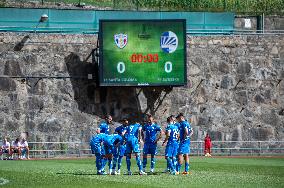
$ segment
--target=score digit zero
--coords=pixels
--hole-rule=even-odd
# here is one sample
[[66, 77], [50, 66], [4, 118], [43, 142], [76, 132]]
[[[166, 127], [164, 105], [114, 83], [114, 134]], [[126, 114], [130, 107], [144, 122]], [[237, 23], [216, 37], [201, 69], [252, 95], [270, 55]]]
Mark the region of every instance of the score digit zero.
[[[124, 73], [126, 69], [125, 63], [123, 62], [118, 62], [117, 67], [118, 74], [119, 73]], [[168, 73], [172, 72], [172, 62], [168, 61], [167, 61], [164, 66], [164, 69], [166, 73]]]

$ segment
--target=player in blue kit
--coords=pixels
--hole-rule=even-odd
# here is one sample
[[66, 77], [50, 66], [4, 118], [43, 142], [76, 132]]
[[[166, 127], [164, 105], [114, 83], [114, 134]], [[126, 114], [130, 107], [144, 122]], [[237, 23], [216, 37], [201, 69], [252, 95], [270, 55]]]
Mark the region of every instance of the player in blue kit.
[[140, 152], [139, 145], [141, 138], [141, 132], [142, 128], [140, 124], [139, 123], [135, 123], [128, 126], [125, 132], [126, 132], [125, 136], [126, 140], [126, 152], [125, 150], [126, 156], [126, 161], [127, 165], [128, 175], [132, 175], [131, 168], [131, 153], [134, 153], [136, 157], [137, 166], [138, 166], [140, 175], [147, 175], [144, 171], [143, 173], [140, 157]]
[[189, 122], [185, 120], [185, 118], [183, 114], [181, 113], [176, 117], [179, 123], [180, 137], [180, 142], [178, 150], [179, 163], [177, 165], [177, 170], [179, 174], [180, 170], [180, 169], [183, 163], [183, 158], [185, 161], [185, 170], [182, 174], [186, 175], [189, 174], [189, 162], [190, 144], [190, 137], [193, 133], [193, 131]]
[[100, 133], [100, 129], [97, 129], [97, 135], [93, 136], [90, 141], [90, 145], [92, 153], [95, 154], [96, 158], [96, 163], [97, 171], [98, 175], [103, 175], [107, 173], [104, 173], [104, 167], [106, 163], [105, 162], [107, 159], [109, 162], [109, 168], [111, 173], [112, 165], [112, 160], [113, 154], [112, 156], [112, 151], [121, 144], [123, 140], [122, 136], [121, 136], [117, 134], [108, 135], [104, 133]]
[[[165, 129], [165, 134], [167, 137], [168, 131], [170, 128], [172, 124], [174, 124], [178, 127], [179, 127], [177, 122], [175, 122], [175, 117], [172, 115], [168, 117], [167, 120], [167, 125]], [[165, 158], [167, 162], [167, 167], [164, 171], [164, 173], [166, 173], [171, 171], [170, 166], [167, 159], [168, 159], [167, 154], [166, 156], [165, 154]], [[175, 157], [178, 158], [178, 156]], [[166, 154], [166, 150], [165, 153]], [[176, 167], [176, 164], [175, 165]]]
[[[123, 137], [122, 137], [124, 133], [122, 135], [116, 134], [106, 135], [106, 139], [105, 139], [103, 144], [104, 144], [105, 155], [105, 159], [108, 160], [109, 172], [110, 176], [112, 173], [113, 159], [113, 155], [114, 151], [117, 151], [117, 149], [123, 142]], [[103, 163], [102, 169], [104, 169], [104, 167], [106, 163]]]
[[176, 159], [178, 147], [179, 143], [178, 144], [179, 134], [179, 128], [175, 122], [173, 116], [171, 116], [167, 118], [168, 126], [167, 125], [166, 137], [162, 145], [163, 147], [167, 143], [165, 151], [165, 156], [167, 160], [167, 165], [171, 172], [171, 174], [175, 175], [177, 174], [176, 169]]
[[148, 123], [147, 123], [143, 126], [142, 130], [144, 133], [144, 139], [143, 158], [143, 170], [145, 173], [145, 169], [147, 164], [147, 154], [150, 154], [151, 156], [151, 161], [150, 172], [152, 173], [154, 172], [155, 160], [155, 156], [157, 153], [157, 143], [161, 137], [162, 130], [161, 130], [160, 126], [155, 123], [152, 115], [148, 115]]
[[[113, 156], [114, 154], [113, 164], [112, 175], [120, 175], [120, 172], [122, 160], [124, 155], [125, 155], [126, 145], [126, 144], [122, 143], [115, 151], [114, 149]], [[125, 132], [129, 122], [128, 121], [127, 119], [123, 119], [122, 121], [122, 125], [118, 127], [115, 129], [115, 133], [119, 134], [119, 135], [123, 136], [124, 131]], [[115, 171], [117, 162], [118, 163], [118, 167], [117, 172]]]
[[[112, 122], [112, 117], [110, 115], [106, 115], [105, 117], [105, 121], [103, 122], [99, 125], [100, 133], [110, 134], [109, 133], [110, 129], [109, 127]], [[102, 164], [104, 167], [107, 162], [106, 158], [102, 158]], [[104, 154], [104, 147], [102, 147], [102, 151]], [[103, 169], [102, 169], [103, 171], [105, 170]]]
[[[167, 125], [165, 129], [165, 134], [166, 136], [171, 124], [170, 123], [170, 119], [169, 121], [170, 117], [168, 117], [167, 120]], [[170, 168], [167, 158], [168, 158], [165, 154], [165, 158], [167, 162], [167, 166], [165, 170], [164, 169], [164, 173], [170, 172]]]
[[96, 158], [96, 163], [97, 173], [98, 175], [102, 175], [103, 174], [102, 170], [103, 162], [103, 158], [105, 154], [103, 149], [102, 151], [104, 141], [106, 140], [107, 135], [104, 133], [100, 133], [100, 129], [97, 129], [96, 131], [97, 135], [93, 136], [92, 137], [90, 141], [90, 145], [92, 153], [93, 154], [95, 154]]
[[112, 122], [112, 117], [109, 115], [108, 114], [105, 118], [105, 122], [102, 122], [99, 126], [101, 134], [102, 133], [109, 134], [110, 129], [109, 126]]

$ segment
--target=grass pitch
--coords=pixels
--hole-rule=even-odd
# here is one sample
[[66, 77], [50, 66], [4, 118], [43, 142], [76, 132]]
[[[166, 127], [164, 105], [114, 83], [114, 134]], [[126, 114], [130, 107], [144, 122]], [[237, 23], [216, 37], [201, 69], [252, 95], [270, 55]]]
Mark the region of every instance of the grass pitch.
[[[60, 160], [46, 160], [12, 161], [0, 161], [0, 187], [22, 187], [35, 188], [44, 187], [53, 188], [58, 187], [62, 188], [79, 187], [122, 187], [126, 188], [135, 187], [168, 187], [166, 188], [189, 187], [191, 188], [196, 187], [248, 187], [284, 187], [284, 158], [213, 158], [191, 157], [191, 170], [192, 174], [187, 176], [180, 175], [176, 176], [162, 173], [166, 165], [165, 159], [158, 159], [156, 163], [156, 173], [153, 175], [141, 176], [137, 175], [129, 176], [125, 175], [115, 176], [100, 176], [96, 175], [95, 164], [95, 159]], [[136, 162], [132, 160], [132, 171], [136, 173], [137, 169]], [[123, 171], [127, 170], [124, 159], [123, 167]], [[3, 183], [7, 184], [1, 185]]]

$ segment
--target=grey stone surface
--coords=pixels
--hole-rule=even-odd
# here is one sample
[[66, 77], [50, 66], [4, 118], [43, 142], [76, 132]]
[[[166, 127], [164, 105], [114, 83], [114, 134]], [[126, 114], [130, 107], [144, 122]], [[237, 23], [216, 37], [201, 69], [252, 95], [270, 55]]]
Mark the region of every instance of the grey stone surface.
[[[188, 85], [183, 87], [166, 88], [162, 87], [137, 88], [131, 87], [98, 87], [96, 80], [81, 79], [89, 74], [94, 74], [97, 69], [91, 58], [87, 59], [96, 44], [97, 37], [92, 35], [34, 34], [29, 34], [29, 38], [21, 48], [16, 50], [14, 48], [28, 34], [6, 33], [0, 33], [0, 112], [1, 136], [8, 135], [14, 138], [23, 131], [29, 131], [31, 141], [88, 141], [105, 114], [110, 114], [114, 117], [115, 123], [110, 130], [113, 130], [119, 120], [125, 117], [134, 120], [142, 120], [145, 113], [152, 113], [156, 118], [158, 123], [165, 126], [167, 116], [182, 112], [191, 120], [195, 133], [192, 140], [203, 140], [205, 133], [209, 132], [214, 140], [264, 140], [269, 141], [284, 140], [284, 83], [283, 79], [284, 71], [284, 39], [282, 35], [263, 36], [187, 36], [188, 56]], [[58, 76], [72, 77], [63, 79], [47, 78], [11, 78], [11, 76]]]
[[264, 23], [265, 23], [264, 26], [265, 30], [284, 30], [284, 17], [282, 16], [265, 16]]

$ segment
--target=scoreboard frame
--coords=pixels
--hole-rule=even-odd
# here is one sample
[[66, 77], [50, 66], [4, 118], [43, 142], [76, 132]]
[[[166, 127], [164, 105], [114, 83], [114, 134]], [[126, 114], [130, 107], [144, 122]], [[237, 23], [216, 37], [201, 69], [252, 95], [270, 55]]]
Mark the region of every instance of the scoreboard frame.
[[[186, 19], [100, 19], [99, 22], [99, 26], [98, 41], [99, 47], [98, 45], [99, 51], [99, 86], [106, 87], [106, 86], [113, 87], [153, 87], [160, 87], [169, 87], [186, 86], [188, 81], [187, 80], [187, 44], [186, 23]], [[182, 22], [183, 28], [183, 33], [184, 45], [183, 49], [184, 51], [184, 82], [181, 82], [177, 84], [167, 84], [169, 83], [163, 84], [160, 83], [158, 84], [139, 85], [133, 84], [111, 83], [109, 83], [102, 82], [103, 77], [104, 73], [103, 66], [104, 62], [103, 61], [103, 29], [102, 24], [105, 22]]]

